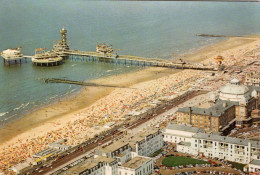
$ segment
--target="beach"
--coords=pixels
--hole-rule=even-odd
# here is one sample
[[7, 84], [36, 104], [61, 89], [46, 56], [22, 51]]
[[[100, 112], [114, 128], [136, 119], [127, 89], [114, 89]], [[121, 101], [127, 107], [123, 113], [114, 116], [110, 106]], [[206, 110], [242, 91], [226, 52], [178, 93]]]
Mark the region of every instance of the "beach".
[[[173, 98], [185, 92], [200, 82], [202, 86], [210, 85], [210, 81], [203, 81], [208, 78], [208, 73], [198, 70], [175, 70], [164, 68], [149, 67], [140, 71], [93, 80], [93, 83], [117, 86], [120, 88], [100, 87], [88, 87], [84, 88], [77, 94], [65, 98], [35, 111], [20, 119], [0, 130], [0, 166], [1, 170], [23, 161], [35, 153], [43, 149], [47, 148], [48, 144], [62, 138], [68, 138], [66, 144], [73, 146], [84, 141], [105, 130], [103, 125], [109, 122], [119, 123], [124, 121], [124, 117], [133, 111], [150, 110], [152, 101], [168, 97]], [[185, 55], [184, 60], [190, 62], [200, 62], [206, 64], [216, 64], [214, 58], [219, 55], [223, 56], [225, 65], [230, 66], [244, 59], [250, 59], [247, 54], [253, 53], [254, 50], [259, 49], [260, 43], [260, 36], [248, 36], [246, 37], [233, 37], [221, 42], [207, 46], [196, 51]], [[221, 81], [211, 88], [213, 90], [222, 85], [226, 81]], [[220, 77], [223, 73], [216, 73], [217, 75], [212, 80]], [[225, 79], [231, 78], [226, 75]]]

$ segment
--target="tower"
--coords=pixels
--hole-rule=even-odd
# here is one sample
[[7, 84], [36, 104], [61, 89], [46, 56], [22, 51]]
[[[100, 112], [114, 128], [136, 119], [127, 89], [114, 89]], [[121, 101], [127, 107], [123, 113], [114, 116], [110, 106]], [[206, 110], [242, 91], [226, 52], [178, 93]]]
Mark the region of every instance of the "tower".
[[68, 55], [67, 54], [63, 52], [65, 52], [69, 50], [69, 47], [67, 43], [67, 36], [66, 38], [67, 30], [65, 29], [65, 25], [63, 25], [63, 27], [60, 31], [61, 37], [61, 41], [58, 41], [57, 44], [54, 40], [53, 51], [54, 52], [64, 57]]
[[62, 39], [61, 45], [62, 43], [63, 46], [67, 46], [66, 40], [67, 41], [66, 37], [67, 29], [66, 31], [64, 24], [63, 27], [60, 31]]

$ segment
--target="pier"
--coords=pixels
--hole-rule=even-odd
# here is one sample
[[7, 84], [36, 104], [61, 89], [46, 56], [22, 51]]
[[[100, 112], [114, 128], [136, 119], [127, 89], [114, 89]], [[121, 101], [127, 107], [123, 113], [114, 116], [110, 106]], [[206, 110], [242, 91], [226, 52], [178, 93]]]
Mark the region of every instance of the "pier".
[[52, 78], [48, 78], [43, 81], [46, 83], [58, 83], [71, 84], [85, 86], [89, 86], [104, 87], [119, 88], [126, 88], [124, 87], [117, 86], [107, 85], [93, 83], [89, 83], [82, 81], [77, 81], [65, 79]]
[[190, 69], [201, 70], [218, 71], [219, 67], [200, 64], [194, 64], [183, 62], [174, 62], [169, 60], [154, 58], [147, 58], [135, 56], [127, 55], [107, 54], [106, 54], [90, 51], [66, 50], [68, 51], [62, 51], [57, 54], [66, 55], [72, 58], [70, 59], [77, 59], [82, 61], [91, 62], [104, 62], [108, 63], [119, 64], [145, 66], [158, 67], [162, 67], [180, 69]]
[[[63, 28], [60, 30], [61, 38], [56, 44], [54, 41], [52, 51], [45, 51], [46, 48], [35, 48], [35, 56], [23, 56], [20, 52], [20, 48], [15, 50], [9, 49], [1, 53], [2, 57], [10, 59], [9, 57], [13, 59], [17, 57], [20, 59], [25, 58], [31, 58], [34, 65], [39, 66], [56, 66], [62, 64], [64, 59], [70, 58], [87, 62], [102, 62], [116, 64], [133, 65], [140, 66], [161, 67], [179, 69], [191, 69], [198, 70], [215, 71], [222, 70], [224, 67], [221, 62], [218, 66], [212, 65], [206, 65], [198, 63], [194, 64], [195, 63], [188, 63], [180, 59], [180, 61], [174, 61], [156, 58], [148, 58], [136, 56], [128, 55], [122, 55], [114, 54], [113, 51], [121, 49], [113, 49], [112, 45], [100, 44], [96, 45], [96, 52], [92, 51], [87, 51], [71, 50], [67, 42], [67, 31], [63, 25]], [[4, 52], [7, 52], [7, 57], [5, 56]], [[208, 36], [204, 34], [199, 36]]]

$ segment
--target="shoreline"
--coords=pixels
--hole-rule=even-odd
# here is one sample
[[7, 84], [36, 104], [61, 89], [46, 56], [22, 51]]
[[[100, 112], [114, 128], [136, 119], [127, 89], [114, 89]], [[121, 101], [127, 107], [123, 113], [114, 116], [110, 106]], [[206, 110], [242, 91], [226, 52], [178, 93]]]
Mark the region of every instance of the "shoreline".
[[[13, 161], [17, 163], [42, 149], [47, 148], [48, 144], [62, 138], [69, 138], [66, 144], [75, 145], [94, 136], [96, 134], [105, 130], [104, 124], [110, 122], [120, 122], [124, 120], [122, 116], [137, 109], [140, 111], [146, 108], [153, 100], [168, 96], [177, 95], [188, 90], [196, 81], [206, 77], [208, 74], [198, 70], [178, 70], [163, 68], [150, 67], [140, 71], [101, 78], [90, 82], [101, 84], [123, 86], [128, 88], [92, 87], [86, 87], [79, 94], [64, 101], [60, 101], [56, 104], [37, 110], [5, 128], [0, 130], [0, 151], [0, 158], [3, 157], [5, 161], [8, 160], [8, 156], [12, 155], [13, 151], [17, 150], [19, 156]], [[215, 62], [214, 58], [220, 54], [225, 58], [224, 63], [228, 66], [234, 64], [231, 54], [240, 59], [249, 51], [259, 48], [260, 44], [260, 36], [232, 38], [200, 49], [192, 54], [187, 54], [188, 58], [184, 61], [190, 61], [206, 63]], [[29, 145], [34, 145], [28, 149]], [[22, 153], [19, 149], [22, 148]], [[25, 154], [22, 156], [19, 154]]]
[[[14, 137], [22, 133], [38, 127], [45, 123], [52, 122], [56, 120], [60, 119], [64, 116], [75, 113], [77, 111], [79, 111], [91, 105], [100, 99], [106, 96], [112, 92], [116, 88], [102, 87], [82, 87], [79, 91], [65, 96], [57, 100], [51, 104], [45, 105], [40, 107], [25, 115], [19, 119], [11, 123], [0, 129], [0, 149], [6, 142], [8, 143]], [[173, 70], [166, 68], [147, 67], [148, 68], [134, 72], [123, 74], [110, 76], [97, 79], [90, 81], [91, 82], [103, 84], [123, 86], [129, 87], [131, 85], [160, 78], [161, 77], [175, 73], [181, 70]], [[253, 38], [260, 37], [259, 35], [252, 35], [254, 36], [238, 37], [231, 37], [213, 44], [206, 45], [205, 47], [200, 48], [194, 52], [185, 54], [185, 61], [194, 62], [204, 62], [214, 55], [219, 55], [216, 53], [216, 49], [224, 51], [229, 49], [232, 47], [237, 47], [252, 42]], [[136, 75], [140, 76], [140, 73], [145, 77], [140, 77], [132, 82], [124, 82], [114, 83], [110, 81], [110, 80], [123, 78], [127, 76]], [[240, 41], [235, 44], [232, 44], [233, 40]], [[45, 115], [40, 117], [38, 117], [36, 121], [34, 117], [40, 115]], [[247, 42], [244, 40], [249, 38], [251, 40]], [[83, 100], [88, 97], [87, 101]], [[225, 45], [223, 50], [223, 44]], [[145, 72], [146, 76], [144, 76]], [[211, 56], [204, 56], [209, 55]]]
[[[114, 90], [116, 88], [104, 87], [83, 87], [74, 93], [70, 94], [58, 99], [52, 103], [47, 105], [41, 106], [37, 109], [33, 109], [30, 113], [25, 114], [24, 116], [13, 122], [8, 124], [0, 129], [0, 147], [6, 142], [10, 140], [14, 137], [22, 133], [37, 127], [45, 123], [52, 122], [53, 120], [57, 120], [61, 118], [66, 115], [72, 114], [75, 112], [85, 108], [96, 102], [98, 100], [104, 97]], [[136, 72], [125, 73], [127, 74], [114, 75], [93, 80], [89, 82], [112, 85], [119, 85], [128, 87], [133, 84], [145, 81], [156, 79], [161, 77], [172, 73], [172, 70], [165, 68], [157, 68], [157, 70], [152, 70], [151, 68], [147, 68]], [[133, 82], [128, 83], [124, 82], [119, 82], [120, 84], [110, 82], [110, 79], [121, 78], [129, 75], [130, 76], [135, 74], [138, 75], [144, 73], [146, 73], [141, 77]], [[39, 115], [44, 114], [46, 115], [36, 119], [34, 117]], [[147, 74], [147, 69], [151, 73]], [[87, 101], [83, 100], [88, 97]], [[72, 105], [69, 108], [68, 105]], [[73, 104], [70, 103], [73, 102]]]

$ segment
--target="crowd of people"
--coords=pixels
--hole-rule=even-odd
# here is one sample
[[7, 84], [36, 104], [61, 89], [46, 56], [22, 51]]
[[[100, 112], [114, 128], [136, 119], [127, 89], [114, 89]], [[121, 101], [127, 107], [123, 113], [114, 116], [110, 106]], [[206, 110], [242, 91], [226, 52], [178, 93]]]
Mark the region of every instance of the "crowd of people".
[[[124, 119], [124, 116], [128, 115], [131, 111], [139, 111], [151, 108], [151, 102], [157, 99], [175, 97], [193, 87], [210, 87], [212, 91], [226, 83], [225, 80], [230, 80], [230, 74], [222, 74], [219, 76], [211, 76], [206, 72], [198, 70], [184, 70], [179, 72], [153, 80], [136, 84], [128, 88], [118, 88], [111, 92], [109, 95], [102, 98], [79, 112], [74, 113], [70, 121], [65, 124], [56, 123], [56, 125], [61, 126], [58, 129], [46, 132], [41, 135], [31, 136], [25, 140], [18, 140], [15, 144], [7, 146], [0, 151], [0, 170], [5, 172], [12, 166], [24, 161], [29, 157], [42, 150], [48, 148], [48, 144], [63, 138], [67, 139], [66, 144], [73, 146], [87, 140], [96, 134], [105, 130], [104, 124], [111, 122], [121, 123]], [[231, 66], [238, 62], [247, 62], [254, 58], [244, 55], [249, 51], [250, 47], [238, 50], [223, 52], [224, 62], [225, 66]], [[211, 58], [207, 61], [211, 61], [215, 58]]]

